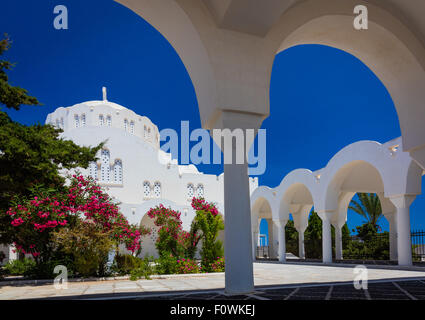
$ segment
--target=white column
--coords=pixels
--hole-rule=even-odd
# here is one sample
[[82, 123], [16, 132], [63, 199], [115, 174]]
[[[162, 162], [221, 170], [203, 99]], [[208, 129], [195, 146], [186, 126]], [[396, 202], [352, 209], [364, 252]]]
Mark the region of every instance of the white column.
[[389, 224], [389, 235], [390, 255], [390, 260], [395, 261], [398, 259], [397, 254], [397, 227], [396, 216], [397, 216], [396, 212], [391, 212], [393, 213], [389, 213], [385, 214], [385, 218], [388, 220]]
[[337, 225], [336, 227], [334, 224], [335, 232], [335, 252], [336, 256], [334, 257], [338, 260], [342, 260], [343, 259], [342, 240], [342, 229], [341, 227]]
[[256, 260], [256, 256], [258, 241], [259, 227], [255, 225], [253, 227], [253, 237], [252, 241], [253, 245], [253, 258], [254, 262]]
[[318, 214], [322, 221], [322, 255], [323, 263], [332, 263], [332, 247], [331, 226], [330, 219], [333, 212], [320, 212], [322, 213], [318, 213]]
[[299, 258], [301, 259], [305, 259], [305, 253], [304, 238], [304, 234], [305, 230], [300, 230], [302, 231], [298, 231], [299, 239]]
[[397, 211], [396, 213], [397, 231], [397, 242], [398, 260], [398, 264], [408, 266], [412, 265], [412, 250], [411, 246], [410, 223], [410, 216], [409, 209], [411, 204], [414, 200], [416, 196], [414, 195], [401, 195], [394, 197], [390, 197], [390, 199], [395, 206]]
[[[225, 225], [225, 240], [224, 244], [225, 258], [225, 292], [228, 294], [239, 294], [250, 293], [254, 291], [251, 214], [248, 169], [245, 146], [251, 147], [254, 137], [249, 137], [249, 142], [245, 130], [250, 129], [258, 129], [262, 121], [261, 117], [257, 115], [236, 112], [222, 111], [216, 122], [217, 126], [224, 129], [228, 129], [236, 133], [240, 132], [244, 133], [242, 141], [237, 136], [234, 140], [228, 133], [214, 137], [215, 133], [213, 131], [213, 137], [216, 143], [222, 147], [224, 162], [224, 191]], [[235, 155], [242, 150], [242, 157]]]
[[249, 189], [247, 169], [247, 164], [224, 164], [224, 202], [226, 219], [225, 224], [225, 282], [226, 292], [232, 294], [236, 294], [252, 292], [254, 288], [253, 277], [253, 273], [252, 244]]
[[281, 263], [286, 261], [286, 245], [285, 232], [285, 228], [287, 221], [283, 220], [274, 220], [273, 222], [275, 223], [278, 229], [278, 259]]
[[18, 259], [18, 252], [16, 251], [16, 247], [12, 244], [13, 245], [9, 245], [9, 256], [8, 261], [13, 261]]

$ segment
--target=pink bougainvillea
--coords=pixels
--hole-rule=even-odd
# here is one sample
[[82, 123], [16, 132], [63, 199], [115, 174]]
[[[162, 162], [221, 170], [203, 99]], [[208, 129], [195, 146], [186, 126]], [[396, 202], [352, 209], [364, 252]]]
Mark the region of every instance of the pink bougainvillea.
[[193, 247], [195, 247], [199, 237], [183, 230], [182, 226], [182, 222], [180, 218], [181, 213], [170, 208], [166, 208], [161, 204], [158, 206], [150, 209], [147, 214], [150, 218], [154, 220], [154, 224], [158, 227], [158, 237], [156, 241], [156, 247], [160, 255], [171, 253], [174, 257], [184, 257], [188, 255], [189, 251], [193, 253]]
[[71, 225], [78, 219], [84, 219], [92, 221], [102, 230], [106, 232], [110, 232], [115, 240], [119, 243], [124, 243], [127, 249], [134, 252], [140, 249], [141, 245], [141, 233], [134, 225], [130, 225], [125, 217], [119, 212], [119, 208], [111, 199], [91, 178], [86, 178], [81, 175], [73, 175], [71, 179], [71, 183], [69, 187], [65, 188], [66, 192], [55, 194], [55, 196], [36, 196], [32, 199], [23, 203], [10, 208], [7, 213], [12, 219], [11, 224], [17, 229], [15, 245], [18, 251], [26, 254], [29, 253], [36, 257], [40, 255], [40, 251], [45, 250], [49, 243], [49, 233], [58, 229]]
[[191, 202], [192, 208], [196, 211], [202, 211], [206, 213], [210, 213], [214, 216], [216, 216], [220, 213], [219, 212], [215, 205], [206, 201], [202, 198], [197, 198], [193, 197], [192, 200], [192, 204]]

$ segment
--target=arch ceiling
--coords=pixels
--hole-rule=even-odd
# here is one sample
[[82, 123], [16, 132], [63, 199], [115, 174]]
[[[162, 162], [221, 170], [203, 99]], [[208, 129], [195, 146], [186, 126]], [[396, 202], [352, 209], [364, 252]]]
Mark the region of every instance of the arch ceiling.
[[[421, 0], [320, 0], [161, 0], [116, 0], [141, 16], [160, 32], [176, 50], [187, 69], [195, 88], [203, 127], [208, 128], [218, 127], [220, 116], [223, 111], [254, 114], [263, 119], [269, 115], [269, 87], [274, 57], [280, 51], [298, 44], [321, 44], [331, 46], [353, 54], [369, 67], [380, 79], [386, 87], [394, 102], [399, 118], [404, 150], [417, 155], [417, 160], [425, 169], [425, 109], [423, 105], [425, 98], [425, 19], [425, 2]], [[353, 28], [354, 7], [361, 4], [366, 5], [369, 11], [369, 30], [357, 31]]]

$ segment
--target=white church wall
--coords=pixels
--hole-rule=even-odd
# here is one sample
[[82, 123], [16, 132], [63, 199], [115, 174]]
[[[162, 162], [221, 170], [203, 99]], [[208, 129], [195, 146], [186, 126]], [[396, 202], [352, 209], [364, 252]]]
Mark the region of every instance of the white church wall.
[[[159, 130], [147, 117], [141, 116], [122, 106], [108, 101], [89, 101], [65, 108], [61, 107], [57, 109], [47, 117], [46, 122], [59, 127], [63, 129], [62, 137], [83, 146], [95, 146], [106, 140], [104, 149], [108, 150], [109, 162], [102, 165], [102, 152], [97, 153], [99, 160], [89, 168], [80, 170], [82, 174], [88, 176], [96, 170], [99, 184], [104, 188], [106, 192], [118, 202], [122, 212], [131, 224], [139, 224], [146, 219], [146, 214], [149, 209], [160, 204], [181, 212], [182, 228], [188, 232], [195, 214], [191, 206], [192, 197], [202, 196], [208, 201], [216, 204], [220, 212], [224, 215], [224, 193], [223, 174], [217, 175], [202, 174], [194, 165], [179, 165], [175, 159], [171, 159], [171, 155], [159, 149]], [[153, 240], [146, 238], [143, 242], [141, 256], [148, 255], [157, 256]], [[122, 173], [122, 181], [115, 181], [115, 176], [119, 174], [114, 171], [116, 161], [120, 161]], [[249, 178], [251, 194], [258, 186], [258, 178]], [[105, 170], [109, 167], [109, 182], [102, 181], [102, 167], [105, 176]], [[193, 193], [189, 194], [188, 185], [193, 185]], [[224, 241], [224, 231], [219, 238]]]

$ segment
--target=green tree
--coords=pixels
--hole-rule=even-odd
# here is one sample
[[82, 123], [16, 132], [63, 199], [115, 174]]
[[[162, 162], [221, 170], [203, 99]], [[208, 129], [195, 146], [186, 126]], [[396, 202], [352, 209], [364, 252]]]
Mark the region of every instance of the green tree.
[[55, 232], [53, 235], [54, 242], [59, 246], [63, 252], [72, 256], [73, 257], [75, 270], [80, 276], [101, 276], [105, 274], [106, 270], [106, 265], [109, 251], [112, 249], [114, 244], [111, 238], [111, 232], [106, 232], [92, 221], [90, 220], [78, 220], [74, 226], [63, 228]]
[[[8, 77], [5, 70], [11, 70], [15, 64], [5, 60], [0, 60], [0, 103], [4, 104], [8, 108], [19, 110], [21, 105], [41, 105], [36, 98], [28, 95], [26, 90], [22, 88], [10, 85], [8, 82]], [[9, 38], [6, 34], [4, 39], [0, 40], [0, 56], [11, 47], [11, 43]]]
[[357, 193], [359, 201], [353, 199], [351, 200], [349, 208], [361, 216], [366, 219], [365, 223], [369, 224], [373, 227], [378, 231], [379, 227], [379, 222], [383, 216], [382, 211], [381, 204], [378, 195], [374, 193]]
[[202, 258], [202, 272], [209, 272], [213, 271], [212, 264], [216, 262], [217, 259], [223, 256], [223, 246], [221, 241], [217, 239], [220, 231], [224, 229], [224, 224], [222, 216], [219, 214], [217, 209], [214, 204], [206, 202], [203, 198], [192, 198], [192, 206], [196, 211], [194, 222], [197, 226], [197, 230], [201, 231], [200, 238], [202, 242], [202, 248], [200, 253]]
[[321, 259], [322, 255], [322, 221], [316, 212], [312, 211], [309, 217], [308, 222], [308, 226], [305, 232], [305, 252], [307, 258], [316, 259]]
[[286, 225], [285, 228], [286, 247], [286, 251], [298, 256], [299, 252], [299, 246], [298, 239], [299, 235], [298, 232], [295, 227], [294, 222], [293, 220], [289, 220]]
[[[57, 129], [50, 125], [40, 125], [26, 126], [13, 121], [5, 112], [0, 110], [0, 213], [5, 213], [10, 206], [13, 198], [28, 198], [36, 187], [49, 188], [59, 190], [64, 186], [65, 178], [59, 174], [59, 169], [87, 168], [89, 162], [95, 160], [97, 151], [101, 149], [103, 142], [94, 148], [78, 146], [71, 141], [58, 137], [63, 130]], [[10, 86], [6, 72], [12, 68], [13, 64], [5, 60], [0, 60], [0, 104], [12, 109], [19, 110], [22, 105], [40, 105], [37, 99], [28, 95], [26, 90], [18, 87]], [[11, 221], [9, 216], [2, 214], [0, 218], [0, 243], [11, 243], [10, 225]], [[0, 41], [0, 55], [10, 48], [10, 41], [7, 37]]]

